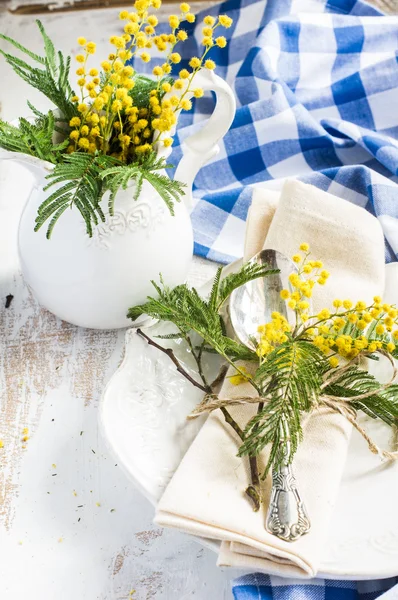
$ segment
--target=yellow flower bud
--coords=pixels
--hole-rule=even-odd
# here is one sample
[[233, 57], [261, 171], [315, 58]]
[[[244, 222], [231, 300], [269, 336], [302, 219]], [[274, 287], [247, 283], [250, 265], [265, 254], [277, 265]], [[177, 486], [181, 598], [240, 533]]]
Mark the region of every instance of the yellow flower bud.
[[300, 255], [296, 254], [292, 256], [292, 258], [293, 262], [298, 263], [300, 263], [302, 259], [302, 257]]
[[82, 37], [79, 37], [77, 40], [79, 45], [82, 46], [84, 46], [87, 42], [86, 38]]
[[177, 37], [179, 41], [184, 41], [186, 40], [188, 36], [185, 30], [179, 30], [177, 34]]
[[184, 110], [190, 110], [192, 106], [192, 105], [191, 101], [185, 98], [181, 101], [181, 108]]
[[96, 50], [96, 44], [93, 42], [88, 42], [86, 46], [86, 50], [88, 54], [94, 54]]
[[158, 66], [157, 66], [155, 67], [154, 67], [152, 72], [156, 77], [160, 77], [164, 75], [162, 67]]
[[216, 66], [215, 62], [212, 60], [209, 59], [205, 61], [204, 65], [206, 69], [210, 70], [214, 70]]
[[87, 138], [81, 137], [78, 143], [79, 147], [83, 148], [84, 149], [88, 149], [89, 147], [89, 140]]
[[186, 79], [189, 78], [190, 74], [188, 70], [186, 69], [182, 69], [179, 73], [179, 77], [182, 79]]
[[214, 25], [215, 21], [215, 18], [209, 15], [204, 18], [204, 22], [205, 24], [210, 26]]
[[149, 62], [151, 57], [150, 56], [147, 52], [143, 52], [140, 56], [140, 57], [143, 61], [144, 62]]
[[329, 362], [332, 368], [336, 368], [339, 364], [339, 361], [337, 357], [331, 357], [330, 359], [329, 357]]
[[301, 310], [305, 310], [309, 308], [309, 303], [306, 301], [301, 301], [300, 303], [299, 301], [298, 308]]
[[122, 102], [121, 104], [120, 100], [114, 100], [111, 107], [112, 111], [112, 112], [116, 113], [119, 112], [122, 108]]
[[187, 13], [185, 16], [186, 21], [190, 23], [194, 23], [196, 18], [194, 14], [190, 13]]
[[166, 138], [163, 140], [163, 144], [165, 147], [169, 147], [171, 146], [173, 142], [173, 138], [169, 137], [170, 138]]
[[280, 297], [284, 300], [285, 300], [289, 299], [290, 295], [290, 292], [288, 290], [284, 289], [280, 291]]
[[[227, 41], [225, 37], [224, 36], [220, 36], [218, 37], [217, 37], [215, 41], [216, 41], [216, 45], [221, 48], [225, 48], [227, 44]], [[301, 247], [300, 248], [301, 250]]]
[[350, 310], [352, 308], [353, 304], [350, 300], [344, 300], [343, 303], [343, 305], [346, 310]]
[[228, 28], [232, 26], [233, 20], [229, 17], [225, 15], [220, 15], [219, 18], [219, 22], [223, 27]]
[[125, 20], [129, 18], [129, 14], [128, 11], [124, 10], [120, 12], [119, 15], [120, 20]]
[[179, 18], [175, 15], [170, 15], [169, 18], [169, 23], [171, 28], [174, 29], [178, 28], [178, 27], [180, 23]]
[[75, 116], [69, 121], [69, 125], [72, 127], [76, 127], [80, 126], [81, 122], [81, 119], [79, 117]]
[[155, 15], [151, 15], [149, 16], [148, 16], [147, 20], [150, 26], [156, 27], [158, 24], [158, 20], [156, 16]]
[[170, 55], [170, 59], [173, 64], [177, 64], [181, 61], [181, 57], [179, 53], [173, 53]]
[[189, 4], [184, 2], [184, 3], [181, 4], [180, 7], [181, 12], [186, 13], [190, 11], [190, 6]]
[[320, 311], [317, 316], [318, 319], [323, 320], [330, 318], [330, 312], [329, 310], [325, 308]]
[[79, 54], [75, 56], [76, 60], [76, 61], [80, 63], [84, 63], [85, 61], [85, 56], [80, 54]]
[[137, 23], [133, 23], [129, 22], [124, 27], [125, 34], [126, 33], [130, 35], [133, 35], [139, 31], [139, 26]]

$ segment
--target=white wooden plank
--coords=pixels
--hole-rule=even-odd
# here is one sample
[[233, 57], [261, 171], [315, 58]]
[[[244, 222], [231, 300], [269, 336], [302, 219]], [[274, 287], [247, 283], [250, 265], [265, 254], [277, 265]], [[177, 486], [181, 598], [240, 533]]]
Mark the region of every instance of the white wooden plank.
[[[97, 426], [97, 408], [102, 388], [120, 362], [123, 350], [124, 331], [101, 332], [81, 329], [63, 323], [39, 307], [22, 281], [17, 260], [16, 237], [19, 215], [30, 186], [30, 176], [19, 165], [0, 165], [0, 437], [5, 446], [0, 451], [0, 595], [8, 600], [53, 600], [120, 600], [129, 598], [129, 592], [135, 589], [134, 600], [196, 597], [200, 599], [229, 597], [229, 576], [215, 567], [215, 556], [192, 540], [173, 532], [161, 531], [152, 525], [153, 510], [121, 472], [105, 445]], [[114, 32], [116, 11], [99, 10], [94, 12], [45, 16], [43, 22], [61, 50], [76, 52], [75, 39], [80, 33], [96, 40], [105, 55], [105, 40]], [[3, 118], [9, 119], [24, 113], [28, 88], [2, 64], [0, 98]], [[15, 17], [3, 12], [0, 16], [0, 30], [37, 51], [41, 47], [32, 17]], [[205, 278], [215, 266], [195, 270], [194, 278]], [[9, 309], [4, 309], [4, 299], [9, 292], [15, 296]], [[37, 93], [28, 96], [41, 108], [46, 105]], [[30, 438], [25, 444], [22, 440], [24, 427], [28, 427]]]

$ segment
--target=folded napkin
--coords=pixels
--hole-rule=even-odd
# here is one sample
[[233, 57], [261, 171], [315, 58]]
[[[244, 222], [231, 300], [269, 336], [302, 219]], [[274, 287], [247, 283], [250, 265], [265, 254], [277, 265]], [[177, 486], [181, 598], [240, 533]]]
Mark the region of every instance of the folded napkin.
[[[319, 409], [306, 418], [304, 425], [304, 439], [295, 457], [294, 468], [312, 523], [311, 533], [291, 544], [267, 533], [264, 525], [271, 484], [270, 476], [263, 484], [265, 502], [259, 512], [254, 513], [244, 493], [249, 481], [247, 460], [236, 457], [239, 441], [218, 410], [211, 414], [182, 461], [159, 503], [155, 519], [158, 525], [173, 527], [198, 536], [222, 540], [218, 564], [264, 570], [271, 574], [290, 576], [313, 577], [318, 570], [344, 466], [351, 428], [345, 418], [327, 409]], [[378, 221], [363, 209], [343, 201], [311, 186], [295, 181], [288, 181], [284, 187], [272, 219], [275, 198], [260, 190], [256, 191], [249, 217], [246, 248], [251, 255], [264, 246], [278, 250], [289, 256], [296, 252], [300, 242], [309, 242], [314, 257], [322, 259], [332, 274], [327, 286], [317, 286], [313, 300], [315, 310], [328, 306], [335, 297], [370, 300], [374, 295], [382, 293], [384, 286], [384, 252], [382, 231]], [[227, 378], [221, 392], [224, 398], [256, 394], [249, 383], [233, 387]], [[257, 409], [252, 405], [230, 407], [231, 414], [243, 427]], [[259, 457], [259, 468], [263, 468], [267, 459], [266, 449]], [[272, 216], [271, 225], [265, 218], [266, 213]]]

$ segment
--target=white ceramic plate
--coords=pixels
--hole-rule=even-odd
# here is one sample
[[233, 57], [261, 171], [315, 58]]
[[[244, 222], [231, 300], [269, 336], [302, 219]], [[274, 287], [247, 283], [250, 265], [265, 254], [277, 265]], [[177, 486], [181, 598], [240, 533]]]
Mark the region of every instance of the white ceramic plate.
[[[156, 504], [186, 451], [202, 425], [204, 420], [186, 421], [186, 416], [202, 397], [202, 393], [179, 375], [168, 357], [150, 346], [132, 329], [126, 333], [126, 353], [123, 363], [107, 385], [101, 401], [100, 418], [104, 434], [120, 465], [152, 504]], [[395, 576], [398, 572], [398, 463], [384, 465], [378, 457], [371, 454], [362, 438], [354, 431], [351, 442], [346, 467], [325, 553], [319, 576], [334, 579], [369, 579]], [[398, 263], [386, 266], [387, 281], [385, 297], [386, 301], [398, 303]], [[195, 370], [189, 351], [179, 340], [161, 340], [162, 344], [173, 349], [184, 366], [194, 374]], [[365, 427], [382, 447], [388, 446], [390, 433], [389, 428], [364, 417]], [[151, 337], [172, 331], [171, 324], [157, 324], [145, 330]], [[381, 363], [372, 368], [381, 381], [389, 376], [388, 365]], [[215, 357], [211, 357], [209, 365], [215, 376], [218, 370]], [[217, 543], [210, 541], [210, 545], [217, 549]]]

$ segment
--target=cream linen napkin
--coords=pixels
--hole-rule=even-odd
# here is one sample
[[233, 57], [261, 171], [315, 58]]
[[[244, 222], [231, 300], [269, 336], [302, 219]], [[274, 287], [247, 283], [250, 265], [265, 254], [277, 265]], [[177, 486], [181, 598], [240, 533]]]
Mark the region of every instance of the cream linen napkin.
[[[223, 540], [218, 564], [265, 570], [269, 573], [286, 576], [314, 577], [318, 569], [345, 461], [350, 431], [349, 423], [339, 415], [323, 409], [313, 413], [304, 424], [304, 440], [295, 457], [294, 468], [312, 523], [311, 533], [291, 544], [269, 534], [264, 527], [267, 505], [255, 514], [243, 493], [249, 482], [247, 461], [235, 457], [239, 442], [218, 411], [211, 414], [182, 461], [159, 503], [155, 519], [157, 525], [173, 527], [198, 536]], [[284, 187], [265, 241], [265, 247], [277, 249], [289, 256], [296, 252], [300, 243], [304, 241], [311, 245], [314, 257], [322, 259], [332, 274], [326, 287], [318, 286], [314, 306], [315, 310], [328, 305], [334, 297], [369, 300], [384, 290], [384, 246], [382, 230], [377, 220], [363, 209], [308, 185], [289, 180]], [[250, 213], [247, 236], [254, 241], [246, 244], [246, 251], [252, 255], [261, 247], [268, 222], [264, 215], [273, 213], [276, 198], [263, 190], [257, 190]], [[221, 394], [227, 398], [254, 393], [249, 383], [236, 388], [227, 379]], [[253, 405], [231, 407], [230, 411], [242, 427], [256, 410]], [[270, 498], [270, 476], [264, 484], [264, 498]], [[260, 468], [265, 465], [266, 453], [259, 460]]]

